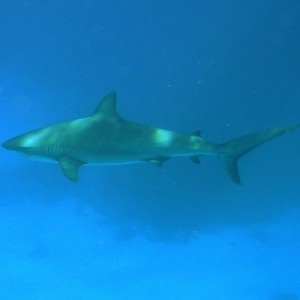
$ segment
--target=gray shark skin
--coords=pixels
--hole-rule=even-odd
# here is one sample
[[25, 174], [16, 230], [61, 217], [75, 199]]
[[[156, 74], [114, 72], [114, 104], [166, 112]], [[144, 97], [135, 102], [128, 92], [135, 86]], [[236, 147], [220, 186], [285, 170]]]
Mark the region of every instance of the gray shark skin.
[[283, 134], [290, 132], [299, 127], [299, 124], [269, 129], [261, 132], [243, 136], [222, 144], [218, 144], [206, 141], [198, 132], [191, 134], [184, 134], [124, 120], [116, 111], [116, 93], [112, 92], [105, 96], [91, 116], [49, 126], [20, 135], [1, 144], [4, 148], [25, 154], [39, 160], [58, 162], [63, 172], [68, 179], [74, 182], [78, 181], [78, 169], [83, 165], [113, 165], [137, 163], [148, 161], [160, 166], [171, 157], [189, 157], [194, 163], [200, 163], [200, 156], [212, 155], [217, 156], [221, 162], [229, 177], [237, 184], [241, 184], [238, 168], [238, 161], [240, 157], [259, 146]]

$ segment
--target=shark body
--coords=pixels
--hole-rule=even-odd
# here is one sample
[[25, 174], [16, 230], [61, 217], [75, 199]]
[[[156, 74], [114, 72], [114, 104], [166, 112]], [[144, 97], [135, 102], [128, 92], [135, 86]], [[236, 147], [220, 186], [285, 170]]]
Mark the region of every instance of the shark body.
[[22, 153], [33, 157], [39, 160], [44, 160], [52, 162], [58, 162], [63, 172], [68, 179], [74, 182], [78, 181], [78, 169], [83, 165], [112, 165], [136, 163], [148, 161], [161, 166], [169, 158], [181, 156], [188, 157], [195, 163], [200, 163], [200, 156], [213, 155], [218, 157], [230, 178], [239, 185], [241, 182], [238, 170], [238, 159], [248, 152], [280, 135], [287, 133], [297, 128], [299, 124], [283, 127], [274, 128], [241, 137], [222, 144], [213, 143], [204, 139], [199, 132], [184, 134], [128, 121], [119, 116], [116, 110], [116, 92], [111, 92], [103, 98], [93, 114], [87, 117], [53, 125], [31, 131], [13, 138], [3, 143], [4, 148]]

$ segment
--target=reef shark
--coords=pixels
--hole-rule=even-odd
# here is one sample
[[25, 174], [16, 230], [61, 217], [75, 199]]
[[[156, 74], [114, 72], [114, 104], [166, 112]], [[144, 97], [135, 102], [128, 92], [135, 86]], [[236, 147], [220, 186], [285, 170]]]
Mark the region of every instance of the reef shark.
[[105, 96], [92, 114], [87, 117], [45, 127], [23, 134], [8, 140], [2, 144], [4, 148], [22, 153], [40, 160], [58, 162], [65, 176], [75, 183], [78, 179], [78, 169], [84, 165], [113, 165], [149, 162], [160, 165], [172, 157], [189, 157], [194, 163], [200, 163], [200, 157], [210, 155], [217, 156], [231, 179], [237, 184], [241, 184], [238, 168], [238, 161], [240, 157], [259, 146], [281, 135], [292, 131], [297, 128], [300, 124], [283, 127], [274, 128], [248, 135], [220, 144], [210, 142], [203, 138], [200, 132], [185, 134], [128, 121], [119, 116], [116, 110], [116, 92], [111, 92]]

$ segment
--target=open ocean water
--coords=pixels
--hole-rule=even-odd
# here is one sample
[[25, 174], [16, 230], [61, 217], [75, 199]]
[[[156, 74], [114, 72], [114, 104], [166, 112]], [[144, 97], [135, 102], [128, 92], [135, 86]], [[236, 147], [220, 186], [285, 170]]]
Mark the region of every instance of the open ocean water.
[[[241, 186], [235, 184], [228, 178], [216, 157], [204, 157], [200, 166], [184, 158], [175, 158], [158, 167], [150, 163], [116, 166], [82, 167], [79, 183], [73, 184], [64, 177], [58, 165], [32, 161], [1, 148], [0, 163], [0, 300], [124, 300], [152, 299], [177, 300], [300, 300], [300, 170], [299, 165], [300, 129], [274, 140], [243, 157], [240, 162]], [[199, 130], [208, 140], [220, 143], [242, 135], [266, 129], [300, 122], [300, 2], [296, 0], [208, 0], [173, 1], [43, 0], [0, 0], [0, 136], [1, 142], [21, 133], [44, 126], [90, 115], [107, 92], [116, 89], [118, 113], [126, 119], [176, 131], [190, 133]]]

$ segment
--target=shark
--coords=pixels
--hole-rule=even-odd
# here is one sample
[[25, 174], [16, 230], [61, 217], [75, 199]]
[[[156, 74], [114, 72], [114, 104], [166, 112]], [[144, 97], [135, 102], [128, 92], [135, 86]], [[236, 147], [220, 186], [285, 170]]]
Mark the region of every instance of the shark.
[[78, 181], [78, 170], [84, 165], [115, 165], [148, 162], [160, 166], [172, 157], [188, 157], [192, 161], [199, 164], [204, 156], [217, 156], [228, 176], [237, 184], [242, 184], [238, 168], [238, 162], [241, 157], [261, 145], [275, 138], [298, 128], [300, 124], [273, 128], [256, 133], [247, 135], [222, 143], [217, 143], [205, 140], [200, 131], [186, 134], [128, 121], [119, 115], [116, 108], [116, 92], [112, 91], [105, 96], [100, 102], [93, 113], [87, 117], [56, 124], [31, 131], [17, 136], [6, 141], [2, 144], [4, 148], [18, 152], [39, 160], [58, 163], [64, 175], [72, 182]]

